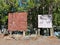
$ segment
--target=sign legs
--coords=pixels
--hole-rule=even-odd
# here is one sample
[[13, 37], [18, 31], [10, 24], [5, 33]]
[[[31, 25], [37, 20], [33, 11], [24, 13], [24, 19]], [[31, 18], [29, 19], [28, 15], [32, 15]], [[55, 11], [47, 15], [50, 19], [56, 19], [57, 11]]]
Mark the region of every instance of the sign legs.
[[8, 31], [10, 32], [10, 35], [12, 35], [12, 31]]
[[23, 31], [23, 37], [25, 37], [25, 31]]
[[50, 30], [50, 36], [53, 36], [54, 31], [52, 27]]
[[38, 36], [40, 36], [40, 29], [38, 29]]

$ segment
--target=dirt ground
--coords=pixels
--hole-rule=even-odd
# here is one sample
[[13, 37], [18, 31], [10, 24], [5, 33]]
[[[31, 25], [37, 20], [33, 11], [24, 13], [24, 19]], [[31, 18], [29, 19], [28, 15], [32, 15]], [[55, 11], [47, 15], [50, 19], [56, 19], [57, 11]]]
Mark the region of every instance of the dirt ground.
[[60, 39], [58, 39], [55, 37], [51, 37], [43, 36], [39, 36], [41, 37], [37, 37], [33, 38], [35, 37], [31, 38], [25, 38], [17, 40], [15, 39], [8, 39], [0, 38], [0, 45], [60, 45]]

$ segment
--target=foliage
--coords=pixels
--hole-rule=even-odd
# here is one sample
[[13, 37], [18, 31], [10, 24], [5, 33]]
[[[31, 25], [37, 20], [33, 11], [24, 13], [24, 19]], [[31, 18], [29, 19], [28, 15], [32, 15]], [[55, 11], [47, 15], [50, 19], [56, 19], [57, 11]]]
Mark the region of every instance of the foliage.
[[1, 26], [1, 25], [5, 25], [7, 18], [7, 14], [9, 10], [9, 8], [10, 6], [5, 3], [5, 0], [0, 0], [0, 28]]
[[55, 0], [53, 11], [53, 24], [57, 26], [60, 26], [60, 17], [59, 19], [60, 15], [60, 0]]
[[57, 25], [56, 26], [60, 25], [60, 0], [17, 0], [19, 1], [15, 0], [0, 0], [0, 25], [2, 21], [4, 23], [2, 23], [3, 25], [6, 21], [8, 17], [7, 18], [8, 13], [13, 12], [11, 13], [16, 12], [28, 12], [28, 21], [29, 25], [32, 24], [33, 29], [35, 27], [36, 29], [37, 25], [37, 22], [38, 24], [37, 19], [37, 15], [40, 14], [52, 14], [53, 16], [53, 25]]

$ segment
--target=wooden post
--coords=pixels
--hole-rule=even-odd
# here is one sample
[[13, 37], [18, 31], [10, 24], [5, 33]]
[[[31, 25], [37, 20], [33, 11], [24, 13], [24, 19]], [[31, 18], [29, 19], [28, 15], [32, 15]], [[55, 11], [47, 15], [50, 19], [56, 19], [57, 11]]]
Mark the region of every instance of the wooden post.
[[12, 31], [10, 31], [10, 35], [12, 35]]
[[25, 37], [25, 31], [23, 31], [23, 37]]
[[35, 33], [37, 36], [37, 30], [38, 29], [34, 28]]
[[50, 30], [50, 36], [53, 36], [54, 31], [52, 27]]
[[40, 36], [40, 29], [38, 29], [38, 36]]
[[36, 36], [37, 34], [37, 29], [36, 31]]

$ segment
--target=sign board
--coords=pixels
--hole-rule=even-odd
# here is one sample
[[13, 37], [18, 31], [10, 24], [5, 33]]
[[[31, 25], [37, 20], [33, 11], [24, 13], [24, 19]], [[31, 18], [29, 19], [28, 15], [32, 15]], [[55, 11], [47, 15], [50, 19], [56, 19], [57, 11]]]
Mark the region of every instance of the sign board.
[[26, 12], [23, 12], [19, 13], [9, 13], [8, 18], [8, 30], [11, 31], [18, 31], [16, 30], [20, 31], [24, 31], [27, 30], [27, 13]]
[[38, 15], [38, 28], [52, 28], [52, 15]]

